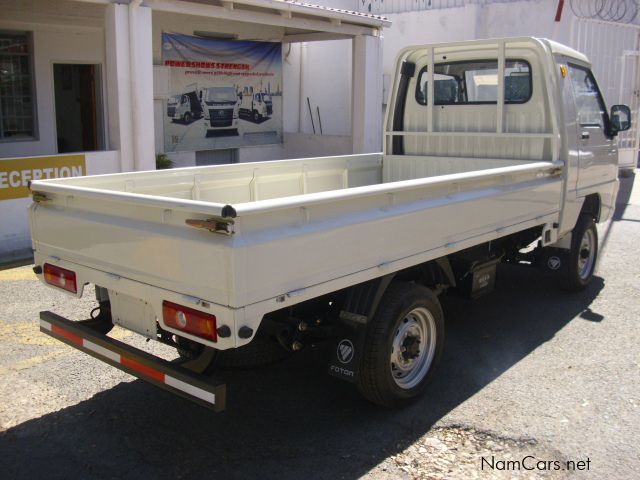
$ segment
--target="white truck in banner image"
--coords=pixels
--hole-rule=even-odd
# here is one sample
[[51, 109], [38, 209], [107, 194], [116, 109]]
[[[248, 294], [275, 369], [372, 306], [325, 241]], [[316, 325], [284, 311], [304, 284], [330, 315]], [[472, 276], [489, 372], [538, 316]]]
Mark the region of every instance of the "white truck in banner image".
[[196, 89], [177, 95], [170, 97], [167, 102], [167, 116], [175, 122], [177, 121], [186, 124], [190, 124], [192, 121], [200, 119], [203, 115], [203, 109], [200, 97], [202, 92]]
[[[616, 133], [630, 128], [630, 108], [618, 104], [607, 110], [585, 55], [550, 40], [527, 37], [408, 47], [399, 53], [385, 121], [383, 153], [375, 153], [33, 181], [30, 215], [36, 275], [49, 286], [79, 298], [87, 284], [95, 284], [100, 313], [79, 323], [45, 310], [40, 317], [41, 331], [142, 379], [218, 411], [225, 407], [226, 387], [215, 367], [273, 361], [320, 342], [329, 342], [328, 373], [354, 384], [366, 399], [386, 407], [400, 406], [421, 394], [434, 374], [443, 351], [445, 323], [439, 297], [456, 294], [476, 298], [493, 290], [498, 263], [519, 264], [542, 268], [569, 292], [587, 288], [594, 274], [598, 255], [597, 224], [611, 217], [618, 188]], [[176, 348], [181, 360], [169, 362], [107, 336], [114, 324]], [[206, 108], [228, 108], [227, 127], [236, 111], [235, 89], [209, 90], [205, 95]]]
[[240, 108], [239, 112], [241, 116], [246, 118], [256, 123], [258, 123], [269, 117], [273, 114], [273, 105], [271, 95], [264, 92], [254, 92], [253, 87], [245, 87], [240, 95]]
[[239, 100], [234, 86], [230, 85], [228, 86], [217, 86], [204, 89], [203, 97], [204, 115], [204, 120], [205, 137], [214, 131], [219, 131], [223, 130], [238, 134], [238, 121], [239, 113], [238, 106]]

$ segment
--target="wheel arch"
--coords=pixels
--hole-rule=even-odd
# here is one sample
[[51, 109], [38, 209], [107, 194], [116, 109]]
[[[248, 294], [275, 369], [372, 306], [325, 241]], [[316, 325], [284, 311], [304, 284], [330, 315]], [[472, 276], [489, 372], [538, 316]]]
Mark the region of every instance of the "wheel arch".
[[354, 321], [361, 323], [367, 323], [375, 314], [380, 304], [381, 299], [391, 284], [395, 282], [412, 282], [420, 284], [435, 291], [442, 286], [456, 286], [454, 273], [447, 257], [442, 257], [437, 259], [374, 279], [351, 287], [347, 290], [342, 310], [339, 317], [343, 320]]
[[601, 210], [601, 199], [599, 193], [593, 193], [586, 196], [580, 211], [580, 214], [587, 214], [591, 215], [596, 222], [600, 222]]

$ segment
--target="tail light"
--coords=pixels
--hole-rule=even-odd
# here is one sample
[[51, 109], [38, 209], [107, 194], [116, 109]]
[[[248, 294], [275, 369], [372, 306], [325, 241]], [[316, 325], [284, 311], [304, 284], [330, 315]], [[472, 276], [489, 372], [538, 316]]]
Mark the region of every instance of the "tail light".
[[175, 329], [215, 342], [217, 341], [216, 318], [214, 315], [203, 312], [167, 301], [163, 301], [163, 318], [166, 325]]
[[46, 263], [44, 265], [44, 280], [49, 284], [73, 293], [77, 293], [76, 273], [72, 271]]

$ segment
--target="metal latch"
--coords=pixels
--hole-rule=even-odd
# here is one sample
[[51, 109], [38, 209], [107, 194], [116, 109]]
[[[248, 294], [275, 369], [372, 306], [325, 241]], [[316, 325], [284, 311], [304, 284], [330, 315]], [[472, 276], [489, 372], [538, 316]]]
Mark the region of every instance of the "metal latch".
[[234, 228], [234, 222], [230, 221], [223, 221], [215, 219], [208, 219], [204, 220], [194, 219], [186, 219], [185, 222], [189, 226], [197, 228], [206, 229], [214, 233], [218, 233], [228, 235], [232, 235], [235, 233]]
[[34, 202], [39, 203], [48, 201], [52, 200], [43, 193], [39, 192], [33, 192], [32, 194], [32, 198]]

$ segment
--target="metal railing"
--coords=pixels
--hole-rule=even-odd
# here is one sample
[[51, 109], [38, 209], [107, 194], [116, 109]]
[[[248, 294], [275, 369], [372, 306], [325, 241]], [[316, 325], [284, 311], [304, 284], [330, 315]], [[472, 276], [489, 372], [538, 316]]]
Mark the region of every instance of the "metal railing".
[[[353, 3], [353, 9], [360, 12], [382, 15], [418, 11], [434, 10], [463, 7], [467, 5], [498, 3], [512, 3], [523, 0], [355, 0]], [[528, 0], [531, 1], [541, 1], [539, 0]]]
[[[383, 15], [419, 11], [436, 10], [463, 7], [467, 5], [486, 5], [496, 3], [512, 3], [525, 1], [538, 2], [542, 0], [352, 0], [351, 5], [344, 6], [363, 13]], [[640, 0], [569, 0], [568, 5], [575, 16], [579, 18], [594, 19], [620, 23], [638, 23], [638, 11], [640, 7]]]

